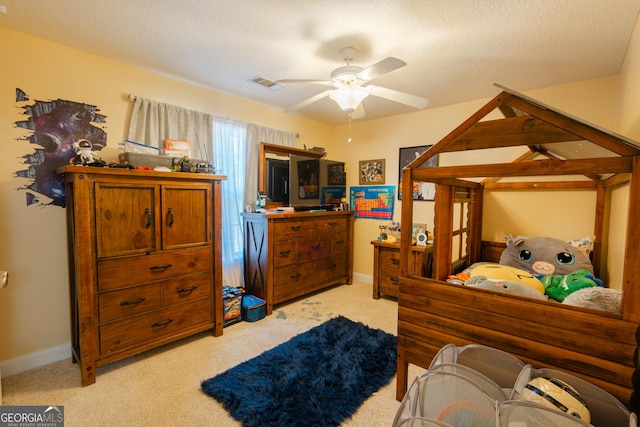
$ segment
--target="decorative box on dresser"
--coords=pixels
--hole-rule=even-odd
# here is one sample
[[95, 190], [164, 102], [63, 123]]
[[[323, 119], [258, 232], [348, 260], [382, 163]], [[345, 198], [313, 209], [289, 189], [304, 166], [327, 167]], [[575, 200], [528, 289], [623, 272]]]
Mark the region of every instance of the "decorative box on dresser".
[[214, 336], [223, 335], [221, 246], [221, 182], [225, 177], [205, 174], [177, 173], [77, 166], [66, 166], [59, 170], [64, 176], [68, 226], [72, 336], [72, 359], [80, 365], [83, 387], [96, 381], [96, 368], [118, 360], [212, 328]]
[[[374, 262], [373, 295], [373, 299], [379, 299], [381, 294], [385, 294], [389, 296], [397, 297], [399, 291], [400, 259], [400, 247], [399, 243], [391, 243], [375, 240], [370, 243], [374, 246]], [[423, 277], [430, 277], [431, 273], [432, 249], [432, 245], [422, 246], [413, 245], [411, 252], [410, 270], [408, 274]]]
[[255, 295], [267, 301], [267, 314], [271, 314], [275, 305], [342, 282], [352, 284], [353, 248], [353, 227], [354, 219], [352, 211], [331, 211], [327, 212], [292, 213], [279, 214], [243, 213], [245, 239], [245, 286], [247, 293]]

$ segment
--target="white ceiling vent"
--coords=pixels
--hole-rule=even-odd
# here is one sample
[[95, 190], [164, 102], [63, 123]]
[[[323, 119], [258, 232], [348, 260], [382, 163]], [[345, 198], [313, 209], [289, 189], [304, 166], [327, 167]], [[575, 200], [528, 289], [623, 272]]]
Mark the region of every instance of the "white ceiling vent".
[[277, 90], [282, 88], [283, 86], [273, 81], [264, 78], [260, 76], [257, 76], [247, 80], [250, 82], [252, 82], [265, 87], [271, 90]]

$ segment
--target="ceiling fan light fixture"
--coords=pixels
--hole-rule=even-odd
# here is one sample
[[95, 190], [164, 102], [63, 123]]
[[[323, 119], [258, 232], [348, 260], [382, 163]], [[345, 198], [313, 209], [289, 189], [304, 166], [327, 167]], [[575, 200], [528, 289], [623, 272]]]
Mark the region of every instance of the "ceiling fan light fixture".
[[330, 98], [334, 100], [340, 107], [344, 111], [348, 114], [350, 114], [359, 106], [363, 99], [369, 95], [369, 91], [365, 87], [359, 86], [343, 86], [333, 91], [329, 94]]

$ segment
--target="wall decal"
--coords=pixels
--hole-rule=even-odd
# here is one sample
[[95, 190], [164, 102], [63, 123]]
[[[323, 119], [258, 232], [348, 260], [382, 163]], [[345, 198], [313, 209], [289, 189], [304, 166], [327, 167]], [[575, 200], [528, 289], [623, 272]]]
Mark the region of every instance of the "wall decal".
[[[98, 114], [99, 109], [95, 106], [59, 99], [52, 101], [36, 101], [21, 106], [27, 119], [15, 122], [16, 127], [31, 131], [29, 135], [18, 140], [25, 140], [35, 145], [32, 153], [25, 154], [23, 163], [28, 165], [27, 169], [16, 171], [16, 177], [30, 179], [30, 183], [18, 189], [26, 191], [26, 205], [44, 205], [65, 206], [63, 178], [56, 174], [56, 169], [69, 163], [72, 158], [76, 156], [76, 149], [73, 144], [82, 139], [90, 141], [93, 151], [99, 151], [108, 144], [105, 129], [106, 116]], [[22, 104], [32, 101], [23, 90], [16, 88], [16, 103]]]

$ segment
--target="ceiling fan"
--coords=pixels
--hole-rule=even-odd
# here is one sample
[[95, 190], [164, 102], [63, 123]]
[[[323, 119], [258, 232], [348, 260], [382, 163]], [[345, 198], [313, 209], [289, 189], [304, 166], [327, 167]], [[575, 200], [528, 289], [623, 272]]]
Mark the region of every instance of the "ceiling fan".
[[278, 84], [299, 83], [320, 84], [334, 87], [302, 101], [285, 109], [285, 113], [297, 110], [328, 96], [336, 102], [350, 117], [356, 119], [365, 116], [362, 100], [371, 95], [414, 107], [418, 109], [423, 109], [429, 104], [427, 99], [406, 93], [379, 86], [366, 84], [373, 79], [407, 65], [405, 61], [392, 57], [388, 57], [366, 68], [350, 65], [358, 51], [352, 47], [346, 47], [339, 50], [340, 56], [347, 64], [334, 70], [330, 73], [330, 80], [296, 79], [289, 79], [277, 80]]

